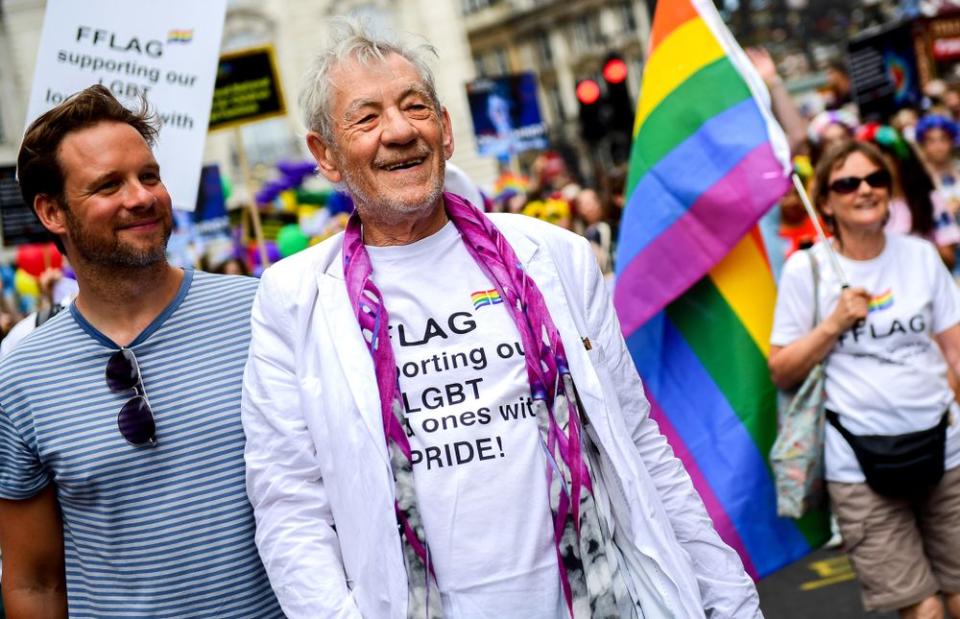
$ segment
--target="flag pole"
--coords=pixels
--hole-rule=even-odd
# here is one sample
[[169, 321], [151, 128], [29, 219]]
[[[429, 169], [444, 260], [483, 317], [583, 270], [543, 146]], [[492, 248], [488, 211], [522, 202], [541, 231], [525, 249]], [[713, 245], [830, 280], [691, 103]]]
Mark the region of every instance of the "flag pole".
[[791, 178], [807, 213], [814, 225], [819, 239], [826, 247], [827, 253], [830, 259], [831, 266], [841, 283], [843, 288], [849, 287], [849, 283], [844, 273], [832, 244], [827, 238], [821, 226], [819, 218], [812, 205], [802, 182], [797, 173], [791, 173]]
[[234, 130], [235, 145], [237, 149], [239, 163], [243, 176], [245, 186], [249, 194], [247, 206], [260, 259], [260, 263], [263, 270], [270, 266], [270, 262], [267, 252], [262, 228], [262, 224], [249, 162], [247, 157], [241, 129], [238, 125]]

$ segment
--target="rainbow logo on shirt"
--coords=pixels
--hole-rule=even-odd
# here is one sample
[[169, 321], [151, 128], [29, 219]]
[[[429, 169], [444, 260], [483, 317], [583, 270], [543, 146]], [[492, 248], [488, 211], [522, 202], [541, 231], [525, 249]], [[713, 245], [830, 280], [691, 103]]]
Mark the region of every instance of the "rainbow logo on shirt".
[[894, 298], [891, 289], [888, 290], [878, 295], [871, 298], [868, 302], [868, 311], [871, 312], [883, 310], [892, 306], [894, 302]]
[[474, 306], [475, 310], [488, 305], [502, 304], [503, 300], [499, 293], [495, 288], [490, 290], [472, 292], [471, 299]]
[[193, 35], [193, 29], [173, 29], [168, 32], [167, 43], [188, 43], [192, 41]]

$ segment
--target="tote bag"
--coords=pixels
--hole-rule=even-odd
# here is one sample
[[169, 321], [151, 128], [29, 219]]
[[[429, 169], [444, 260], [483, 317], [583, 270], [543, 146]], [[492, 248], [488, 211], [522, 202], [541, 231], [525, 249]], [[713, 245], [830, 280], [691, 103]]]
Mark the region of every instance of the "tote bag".
[[[798, 519], [823, 504], [825, 497], [824, 466], [825, 406], [825, 360], [814, 366], [798, 389], [780, 400], [786, 402], [779, 415], [779, 431], [770, 453], [770, 460], [775, 482], [778, 515]], [[818, 298], [819, 281], [817, 263], [808, 249], [813, 277], [814, 328], [820, 321]]]

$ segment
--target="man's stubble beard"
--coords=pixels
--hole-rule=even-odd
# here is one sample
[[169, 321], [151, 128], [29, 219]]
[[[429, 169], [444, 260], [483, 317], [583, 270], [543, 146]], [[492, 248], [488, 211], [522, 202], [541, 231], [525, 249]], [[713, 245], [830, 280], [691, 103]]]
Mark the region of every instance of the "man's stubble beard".
[[166, 226], [163, 233], [164, 237], [163, 243], [158, 246], [145, 250], [139, 250], [123, 244], [120, 238], [114, 236], [112, 243], [104, 244], [88, 233], [74, 216], [68, 205], [62, 203], [61, 208], [64, 210], [71, 246], [83, 260], [93, 265], [110, 268], [125, 269], [137, 269], [150, 267], [166, 261], [166, 245], [172, 233], [172, 227], [168, 226], [165, 220], [161, 219], [162, 225]]
[[445, 175], [445, 161], [441, 156], [438, 174], [433, 177], [433, 184], [423, 201], [416, 204], [410, 204], [387, 195], [376, 197], [367, 194], [364, 190], [361, 183], [357, 182], [358, 174], [354, 174], [355, 170], [348, 166], [341, 166], [343, 178], [342, 184], [351, 196], [361, 216], [372, 214], [378, 220], [387, 225], [396, 225], [410, 220], [411, 216], [422, 214], [430, 209], [436, 204], [443, 194]]

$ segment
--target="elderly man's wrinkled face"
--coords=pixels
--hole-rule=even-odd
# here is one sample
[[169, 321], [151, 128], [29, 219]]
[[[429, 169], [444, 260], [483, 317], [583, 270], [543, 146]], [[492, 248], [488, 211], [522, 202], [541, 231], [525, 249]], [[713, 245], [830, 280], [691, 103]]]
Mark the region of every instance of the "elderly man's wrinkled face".
[[392, 54], [383, 62], [364, 65], [353, 60], [345, 61], [331, 72], [333, 88], [329, 105], [333, 130], [333, 144], [325, 144], [320, 136], [312, 132], [306, 139], [322, 173], [332, 182], [345, 184], [357, 204], [362, 216], [371, 216], [393, 225], [432, 210], [442, 195], [445, 161], [454, 153], [450, 121], [445, 109], [437, 109], [414, 65], [400, 55]]

